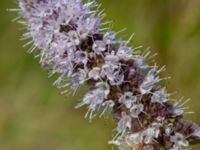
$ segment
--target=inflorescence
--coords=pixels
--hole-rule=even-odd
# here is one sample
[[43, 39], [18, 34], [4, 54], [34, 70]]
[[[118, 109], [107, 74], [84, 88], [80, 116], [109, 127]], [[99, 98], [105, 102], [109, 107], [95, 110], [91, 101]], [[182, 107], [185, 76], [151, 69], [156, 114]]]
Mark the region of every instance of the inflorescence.
[[[110, 21], [104, 23], [105, 12], [100, 10], [100, 6], [93, 0], [85, 3], [81, 0], [19, 0], [20, 9], [10, 9], [19, 11], [19, 22], [25, 25], [28, 31], [21, 38], [25, 40], [30, 39], [32, 40], [23, 46], [32, 45], [28, 51], [35, 54], [35, 56], [40, 58], [40, 63], [44, 68], [49, 70], [51, 76], [55, 74], [59, 74], [59, 78], [55, 81], [54, 85], [61, 89], [65, 89], [62, 94], [68, 94], [72, 91], [75, 93], [80, 86], [86, 83], [90, 87], [82, 100], [76, 107], [76, 109], [85, 105], [89, 108], [85, 116], [91, 120], [97, 115], [103, 116], [112, 113], [113, 117], [117, 124], [115, 137], [108, 143], [118, 146], [120, 150], [160, 150], [158, 149], [174, 150], [189, 149], [189, 142], [200, 139], [200, 128], [195, 124], [191, 122], [183, 120], [183, 116], [186, 112], [183, 106], [186, 102], [181, 99], [178, 101], [171, 101], [171, 94], [167, 93], [166, 88], [161, 86], [161, 81], [169, 78], [159, 78], [160, 72], [164, 71], [165, 67], [160, 68], [157, 64], [149, 65], [146, 63], [152, 57], [149, 50], [142, 53], [136, 48], [132, 48], [128, 46], [132, 36], [127, 41], [116, 37], [119, 32], [113, 32], [110, 27]], [[67, 90], [69, 86], [73, 90]]]

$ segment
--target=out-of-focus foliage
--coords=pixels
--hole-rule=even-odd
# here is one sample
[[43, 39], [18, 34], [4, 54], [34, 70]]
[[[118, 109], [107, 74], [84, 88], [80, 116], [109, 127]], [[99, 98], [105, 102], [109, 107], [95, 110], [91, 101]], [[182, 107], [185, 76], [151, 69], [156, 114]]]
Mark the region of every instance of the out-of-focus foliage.
[[[95, 150], [109, 150], [112, 148], [107, 145], [107, 141], [111, 138], [113, 125], [110, 120], [106, 121], [103, 119], [96, 119], [93, 123], [89, 123], [83, 119], [85, 110], [75, 110], [74, 106], [84, 93], [85, 88], [81, 88], [75, 97], [71, 96], [65, 98], [59, 95], [59, 93], [52, 85], [53, 79], [47, 79], [47, 72], [41, 70], [40, 66], [34, 58], [26, 53], [26, 49], [20, 48], [24, 42], [18, 40], [23, 32], [22, 26], [10, 21], [17, 15], [6, 11], [6, 8], [13, 8], [17, 7], [17, 0], [1, 0], [0, 5], [0, 149], [3, 150]], [[167, 65], [167, 71], [162, 75], [169, 75], [173, 78], [167, 83], [169, 91], [176, 91], [179, 93], [175, 97], [185, 95], [186, 98], [191, 97], [192, 100], [188, 104], [191, 110], [197, 112], [193, 115], [188, 115], [185, 117], [199, 123], [200, 109], [199, 111], [200, 103], [199, 99], [200, 95], [200, 4], [200, 0], [102, 0], [103, 7], [106, 8], [107, 18], [115, 21], [114, 30], [118, 30], [127, 26], [127, 36], [134, 32], [136, 35], [132, 43], [135, 46], [143, 45], [144, 48], [151, 46], [153, 52], [158, 54], [157, 61], [159, 65]], [[199, 149], [197, 144], [195, 150]]]

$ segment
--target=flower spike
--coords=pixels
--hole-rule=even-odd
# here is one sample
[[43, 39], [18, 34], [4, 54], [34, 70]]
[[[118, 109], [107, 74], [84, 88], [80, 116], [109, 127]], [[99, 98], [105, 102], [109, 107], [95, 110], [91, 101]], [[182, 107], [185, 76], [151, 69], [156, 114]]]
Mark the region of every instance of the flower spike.
[[187, 102], [181, 104], [173, 102], [170, 97], [165, 88], [161, 86], [160, 82], [169, 78], [160, 78], [159, 73], [165, 70], [165, 67], [159, 68], [156, 64], [152, 66], [146, 62], [155, 56], [151, 56], [149, 50], [142, 53], [137, 49], [141, 47], [132, 48], [128, 46], [134, 35], [133, 33], [127, 41], [121, 39], [117, 39], [116, 35], [125, 29], [118, 32], [113, 32], [109, 26], [112, 26], [112, 22], [103, 22], [102, 20], [105, 16], [105, 14], [95, 0], [91, 0], [85, 3], [81, 0], [19, 0], [19, 9], [10, 9], [10, 11], [17, 11], [22, 20], [16, 20], [27, 27], [28, 32], [23, 35], [22, 39], [31, 39], [24, 47], [31, 45], [29, 52], [40, 58], [40, 62], [43, 67], [50, 71], [50, 76], [54, 74], [59, 74], [59, 78], [55, 81], [54, 85], [60, 89], [64, 89], [63, 93], [70, 93], [66, 88], [69, 87], [75, 92], [81, 85], [86, 84], [89, 86], [89, 90], [76, 108], [86, 105], [88, 107], [88, 111], [84, 117], [92, 119], [99, 114], [100, 116], [112, 113], [113, 117], [117, 124], [116, 134], [109, 143], [113, 144], [118, 146], [120, 150], [148, 150], [152, 149], [157, 150], [161, 149], [174, 150], [188, 149], [190, 141], [200, 140], [200, 128], [195, 124], [191, 122], [183, 120], [184, 108], [181, 107]]

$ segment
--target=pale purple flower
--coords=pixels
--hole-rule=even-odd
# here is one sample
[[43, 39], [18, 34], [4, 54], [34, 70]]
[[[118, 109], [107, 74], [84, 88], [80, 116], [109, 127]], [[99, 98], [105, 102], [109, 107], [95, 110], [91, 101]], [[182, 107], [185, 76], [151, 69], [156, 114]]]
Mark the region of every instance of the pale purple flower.
[[130, 115], [134, 118], [138, 118], [141, 112], [142, 113], [144, 110], [144, 105], [142, 104], [134, 104], [130, 109]]
[[123, 104], [129, 109], [136, 103], [137, 99], [136, 95], [135, 97], [132, 92], [126, 92], [119, 98], [119, 102]]
[[131, 117], [124, 112], [122, 112], [121, 117], [118, 123], [117, 129], [118, 133], [121, 133], [119, 134], [124, 135], [127, 129], [131, 129]]
[[104, 26], [110, 22], [102, 22], [105, 15], [95, 0], [91, 0], [85, 3], [81, 0], [19, 0], [19, 5], [20, 9], [19, 14], [23, 20], [19, 22], [26, 25], [28, 32], [23, 34], [22, 39], [26, 40], [31, 39], [24, 47], [34, 44], [29, 48], [28, 52], [34, 53], [43, 67], [50, 71], [49, 76], [56, 74], [59, 76], [53, 84], [60, 89], [65, 89], [62, 94], [70, 94], [69, 90], [64, 88], [70, 87], [75, 92], [82, 84], [88, 84], [89, 90], [75, 108], [77, 108], [87, 105], [88, 110], [85, 116], [91, 120], [98, 114], [101, 116], [112, 113], [113, 117], [117, 124], [115, 137], [109, 143], [116, 145], [122, 150], [142, 149], [146, 150], [151, 149], [161, 149], [178, 150], [189, 146], [189, 140], [200, 140], [200, 129], [196, 124], [183, 120], [183, 115], [191, 112], [185, 112], [185, 108], [182, 108], [187, 101], [182, 103], [178, 102], [173, 102], [166, 89], [161, 86], [160, 81], [169, 78], [160, 78], [159, 73], [164, 70], [163, 66], [160, 70], [156, 64], [150, 65], [146, 62], [150, 54], [149, 51], [142, 53], [135, 51], [138, 48], [132, 48], [128, 46], [132, 36], [126, 41], [123, 39], [117, 39], [116, 36], [119, 32], [115, 32]]
[[175, 133], [175, 135], [170, 137], [170, 141], [173, 142], [173, 148], [171, 149], [176, 150], [178, 150], [183, 149], [183, 148], [188, 146], [189, 145], [189, 141], [186, 140], [184, 135], [183, 135], [179, 133]]
[[129, 146], [130, 144], [130, 148], [132, 145], [136, 145], [142, 143], [144, 139], [143, 137], [143, 133], [142, 132], [138, 132], [136, 133], [135, 133], [128, 135], [126, 140], [128, 144]]
[[102, 51], [103, 53], [106, 49], [106, 43], [104, 41], [98, 40], [96, 41], [94, 41], [93, 48], [93, 49], [96, 54], [102, 54]]

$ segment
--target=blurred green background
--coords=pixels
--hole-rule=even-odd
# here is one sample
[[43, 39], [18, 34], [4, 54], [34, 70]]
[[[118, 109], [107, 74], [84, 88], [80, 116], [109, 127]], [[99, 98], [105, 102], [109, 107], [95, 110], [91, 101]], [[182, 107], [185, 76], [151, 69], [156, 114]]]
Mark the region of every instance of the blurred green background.
[[[113, 124], [110, 120], [97, 119], [90, 123], [83, 118], [86, 109], [77, 110], [73, 109], [78, 100], [83, 96], [85, 89], [81, 88], [75, 97], [62, 97], [59, 93], [52, 85], [53, 79], [47, 79], [47, 72], [43, 71], [37, 61], [22, 48], [23, 42], [19, 40], [22, 31], [20, 30], [21, 26], [10, 21], [17, 15], [15, 13], [7, 12], [5, 8], [13, 8], [17, 7], [17, 0], [1, 0], [0, 5], [0, 150], [111, 150], [111, 146], [107, 145], [107, 141], [111, 139]], [[145, 48], [150, 46], [153, 52], [158, 52], [157, 62], [161, 65], [167, 65], [167, 71], [163, 74], [173, 77], [168, 83], [169, 92], [178, 91], [177, 97], [184, 95], [187, 99], [189, 97], [193, 99], [188, 104], [192, 111], [196, 112], [195, 114], [186, 116], [186, 118], [195, 121], [200, 124], [200, 91], [200, 0], [103, 0], [99, 0], [106, 10], [107, 18], [115, 21], [114, 29], [118, 30], [122, 28], [127, 27], [126, 35], [130, 35], [133, 31], [136, 35], [132, 43], [133, 47], [141, 45]], [[195, 149], [199, 150], [200, 146], [198, 144]]]

